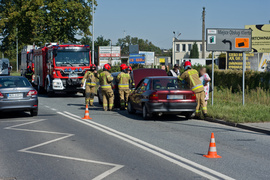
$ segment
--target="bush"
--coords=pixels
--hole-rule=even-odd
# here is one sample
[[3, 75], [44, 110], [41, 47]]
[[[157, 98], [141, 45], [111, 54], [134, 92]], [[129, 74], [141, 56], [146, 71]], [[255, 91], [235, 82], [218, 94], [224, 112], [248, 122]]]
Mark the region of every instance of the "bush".
[[[241, 91], [242, 87], [242, 74], [243, 72], [239, 70], [215, 70], [214, 77], [215, 82], [215, 86], [220, 89], [221, 88], [232, 88], [232, 92], [237, 92]], [[245, 74], [245, 88], [250, 90], [255, 89], [259, 87], [263, 89], [270, 89], [270, 72], [247, 71], [246, 71]], [[209, 74], [211, 77], [211, 70]]]

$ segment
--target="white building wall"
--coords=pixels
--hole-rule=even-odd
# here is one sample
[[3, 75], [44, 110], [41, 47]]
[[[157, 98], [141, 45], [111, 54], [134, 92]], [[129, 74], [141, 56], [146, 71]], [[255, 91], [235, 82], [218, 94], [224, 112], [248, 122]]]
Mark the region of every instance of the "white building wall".
[[[183, 59], [189, 58], [190, 54], [190, 51], [191, 50], [194, 43], [195, 42], [196, 42], [198, 47], [199, 53], [199, 59], [202, 59], [202, 42], [201, 40], [195, 41], [197, 40], [189, 40], [191, 41], [185, 40], [178, 40], [174, 38], [173, 39], [173, 50], [172, 54], [173, 58], [172, 60], [172, 64], [178, 64], [180, 65]], [[211, 52], [207, 52], [205, 48], [205, 57], [208, 58], [208, 57]], [[217, 52], [216, 51], [215, 55], [221, 54]], [[189, 50], [189, 46], [191, 46], [191, 47]], [[206, 49], [206, 44], [205, 47]]]

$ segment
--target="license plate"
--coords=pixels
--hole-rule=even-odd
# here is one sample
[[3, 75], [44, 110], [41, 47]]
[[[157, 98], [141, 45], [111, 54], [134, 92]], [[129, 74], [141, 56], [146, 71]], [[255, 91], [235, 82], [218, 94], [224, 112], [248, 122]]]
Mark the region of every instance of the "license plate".
[[79, 76], [75, 73], [70, 73], [69, 76], [69, 78], [77, 78]]
[[180, 99], [184, 99], [184, 96], [182, 95], [167, 95], [167, 99], [175, 99], [173, 100]]
[[22, 99], [23, 97], [23, 93], [15, 93], [13, 94], [7, 94], [7, 98], [10, 99]]

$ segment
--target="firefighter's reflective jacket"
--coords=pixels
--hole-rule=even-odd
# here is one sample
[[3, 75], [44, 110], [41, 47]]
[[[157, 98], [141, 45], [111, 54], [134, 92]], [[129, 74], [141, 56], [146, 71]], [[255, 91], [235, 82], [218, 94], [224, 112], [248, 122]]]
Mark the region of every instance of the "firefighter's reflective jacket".
[[182, 75], [178, 77], [181, 81], [185, 80], [190, 88], [191, 88], [192, 91], [196, 93], [204, 91], [204, 88], [202, 83], [199, 77], [198, 72], [197, 70], [193, 69], [189, 69], [185, 71]]
[[86, 72], [81, 82], [83, 85], [86, 80], [86, 84], [84, 85], [92, 87], [96, 86], [97, 78], [99, 77], [98, 73], [94, 73], [94, 72], [89, 71], [87, 72]]
[[99, 78], [101, 89], [107, 89], [112, 88], [111, 85], [111, 84], [113, 80], [113, 78], [111, 74], [107, 71], [104, 71], [100, 73]]
[[131, 79], [129, 74], [124, 72], [120, 72], [122, 73], [119, 73], [117, 77], [118, 85], [119, 90], [124, 89], [129, 89], [130, 83], [130, 79]]

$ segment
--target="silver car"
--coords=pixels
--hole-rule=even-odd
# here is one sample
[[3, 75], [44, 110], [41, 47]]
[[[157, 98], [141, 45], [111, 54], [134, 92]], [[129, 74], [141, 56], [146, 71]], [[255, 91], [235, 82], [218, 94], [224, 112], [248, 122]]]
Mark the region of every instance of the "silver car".
[[24, 77], [16, 76], [0, 76], [0, 111], [30, 111], [32, 117], [33, 116], [37, 116], [38, 114], [38, 95], [37, 91], [33, 88], [29, 81]]

